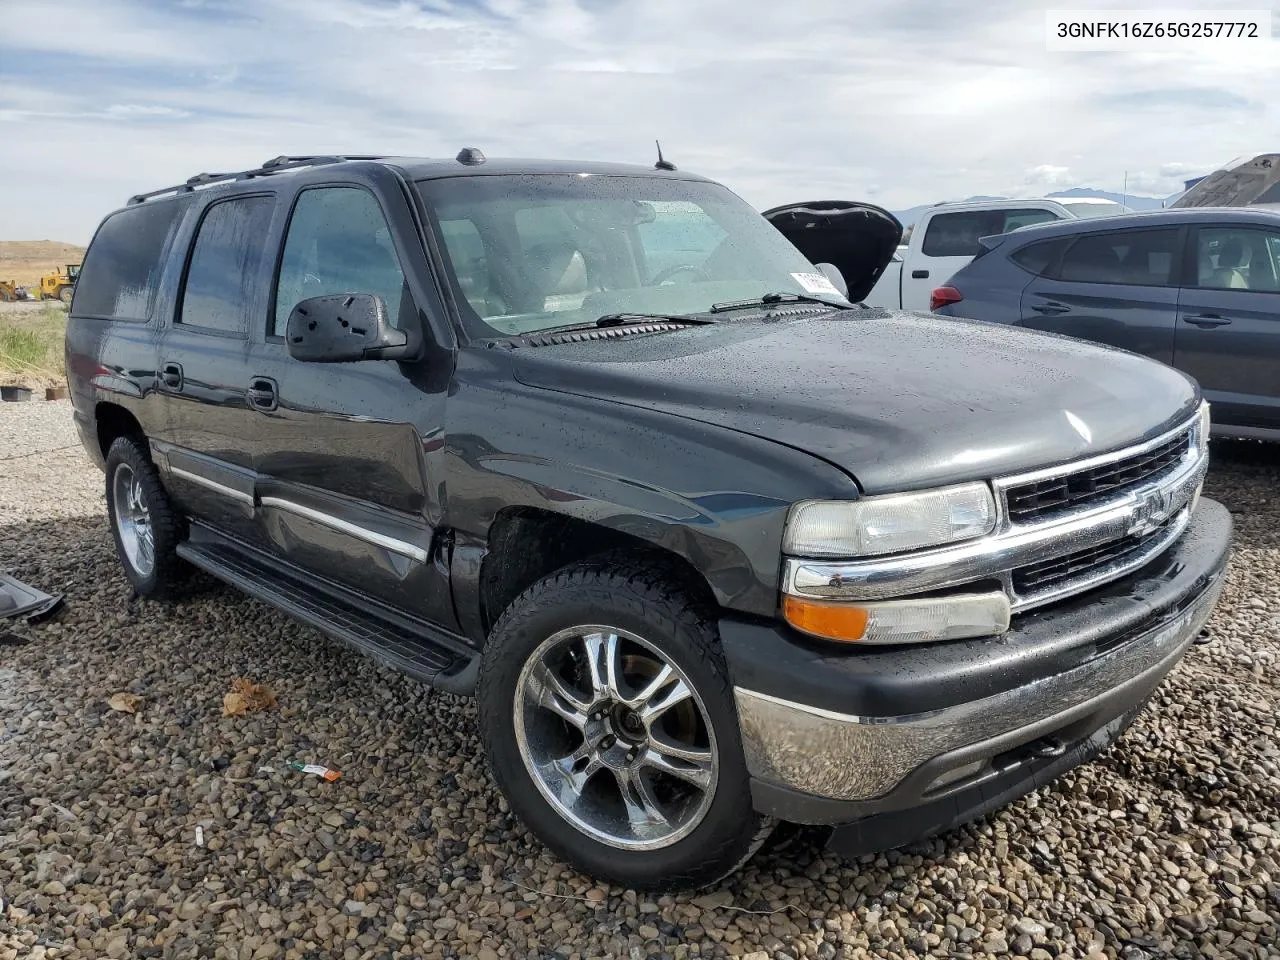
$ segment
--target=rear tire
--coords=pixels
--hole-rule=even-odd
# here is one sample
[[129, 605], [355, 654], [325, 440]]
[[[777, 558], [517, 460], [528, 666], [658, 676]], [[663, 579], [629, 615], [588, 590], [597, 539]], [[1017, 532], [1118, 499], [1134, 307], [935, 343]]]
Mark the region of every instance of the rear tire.
[[732, 690], [713, 620], [658, 570], [616, 555], [570, 565], [538, 581], [512, 602], [493, 629], [485, 647], [478, 688], [480, 730], [494, 777], [517, 816], [554, 852], [588, 874], [636, 889], [669, 890], [697, 888], [716, 882], [745, 864], [771, 832], [775, 822], [753, 810]]
[[59, 289], [57, 296], [60, 301], [66, 305], [70, 305], [74, 292], [74, 288], [70, 286], [66, 286]]
[[168, 497], [143, 442], [136, 438], [126, 436], [115, 439], [106, 458], [106, 496], [109, 520], [118, 556], [137, 595], [150, 598], [171, 598], [190, 570], [176, 554], [176, 547], [186, 536], [185, 521]]

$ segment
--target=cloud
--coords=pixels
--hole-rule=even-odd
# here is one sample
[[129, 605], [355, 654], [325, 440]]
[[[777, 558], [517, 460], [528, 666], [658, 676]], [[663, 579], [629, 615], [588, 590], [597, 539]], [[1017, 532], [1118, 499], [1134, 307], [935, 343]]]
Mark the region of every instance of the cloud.
[[871, 198], [893, 209], [976, 194], [1035, 193], [1078, 184], [1119, 190], [1124, 177], [1165, 193], [1234, 156], [1257, 152], [1256, 132], [1278, 127], [1270, 50], [1237, 48], [1155, 53], [1047, 53], [1042, 9], [1015, 0], [974, 5], [966, 0], [811, 0], [786, 4], [755, 0], [313, 0], [59, 0], [59, 31], [48, 31], [45, 0], [5, 0], [5, 31], [0, 40], [0, 202], [4, 237], [54, 236], [84, 241], [100, 217], [130, 194], [185, 179], [200, 170], [244, 168], [281, 153], [379, 152], [451, 156], [468, 143], [490, 154], [652, 162], [655, 137], [678, 166], [720, 179], [760, 208], [815, 197]]
[[169, 118], [179, 118], [189, 116], [189, 112], [164, 105], [128, 103], [130, 104], [112, 104], [103, 111], [103, 115], [112, 119]]

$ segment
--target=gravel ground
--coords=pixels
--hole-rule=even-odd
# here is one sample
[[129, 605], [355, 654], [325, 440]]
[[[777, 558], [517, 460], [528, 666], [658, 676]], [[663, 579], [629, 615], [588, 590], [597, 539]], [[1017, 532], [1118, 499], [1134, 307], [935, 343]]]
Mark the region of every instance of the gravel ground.
[[[0, 646], [0, 882], [8, 907], [0, 918], [0, 959], [19, 957], [557, 957], [748, 957], [752, 960], [887, 956], [1280, 957], [1280, 747], [1276, 727], [1280, 632], [1280, 447], [1217, 442], [1209, 492], [1237, 512], [1237, 547], [1227, 591], [1211, 623], [1213, 644], [1194, 648], [1133, 728], [1108, 755], [984, 821], [908, 851], [851, 863], [820, 854], [808, 835], [760, 856], [718, 889], [697, 896], [653, 897], [597, 885], [553, 859], [515, 822], [487, 778], [470, 703], [422, 689], [225, 587], [199, 583], [191, 599], [172, 607], [132, 600], [105, 523], [100, 474], [74, 444], [67, 403], [0, 404], [0, 568], [68, 599], [57, 619], [34, 627], [3, 624], [26, 644]], [[223, 719], [220, 700], [238, 675], [273, 686], [278, 709]], [[295, 759], [328, 764], [344, 773], [334, 784], [285, 769]], [[144, 698], [136, 715], [109, 710], [107, 698], [124, 690]]]

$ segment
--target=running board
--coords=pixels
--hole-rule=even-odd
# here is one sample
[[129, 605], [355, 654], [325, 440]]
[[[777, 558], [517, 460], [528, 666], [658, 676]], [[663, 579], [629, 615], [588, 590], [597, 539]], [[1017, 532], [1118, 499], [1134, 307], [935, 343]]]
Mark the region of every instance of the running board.
[[479, 654], [466, 655], [447, 649], [419, 633], [399, 626], [230, 546], [214, 541], [203, 540], [180, 543], [175, 552], [194, 566], [338, 640], [366, 656], [429, 685], [461, 696], [473, 696], [479, 663]]

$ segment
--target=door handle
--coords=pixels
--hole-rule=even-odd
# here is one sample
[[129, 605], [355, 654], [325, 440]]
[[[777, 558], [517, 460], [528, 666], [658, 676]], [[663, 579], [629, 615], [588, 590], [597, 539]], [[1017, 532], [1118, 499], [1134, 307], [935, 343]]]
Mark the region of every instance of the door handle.
[[916, 269], [911, 272], [911, 277], [914, 279], [925, 279], [929, 277], [929, 270], [925, 269]]
[[1208, 329], [1231, 324], [1231, 319], [1214, 314], [1199, 314], [1195, 315], [1184, 315], [1183, 321], [1203, 329]]
[[254, 377], [250, 382], [246, 395], [249, 405], [258, 410], [268, 412], [276, 410], [278, 406], [278, 387], [274, 380], [264, 377]]
[[1037, 304], [1032, 304], [1030, 308], [1032, 311], [1045, 315], [1058, 315], [1070, 312], [1071, 308], [1064, 304], [1054, 301], [1047, 301]]
[[165, 362], [161, 369], [161, 380], [164, 386], [173, 390], [180, 391], [183, 387], [184, 383], [183, 370], [181, 364], [174, 362]]

